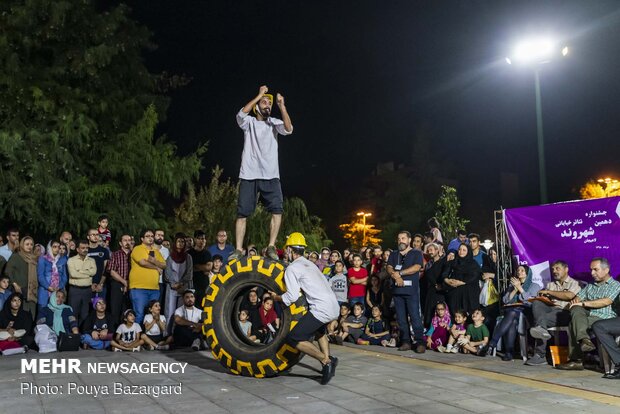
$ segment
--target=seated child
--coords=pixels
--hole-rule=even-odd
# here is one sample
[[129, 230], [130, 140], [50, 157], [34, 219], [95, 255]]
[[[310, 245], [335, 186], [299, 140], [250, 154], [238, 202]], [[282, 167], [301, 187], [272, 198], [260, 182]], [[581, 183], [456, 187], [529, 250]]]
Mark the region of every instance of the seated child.
[[488, 329], [484, 323], [485, 318], [480, 309], [476, 309], [472, 314], [473, 323], [468, 325], [466, 332], [465, 337], [460, 338], [458, 342], [462, 345], [464, 353], [471, 353], [475, 354], [488, 343], [490, 335]]
[[459, 353], [460, 346], [458, 343], [459, 338], [464, 337], [466, 333], [466, 328], [465, 324], [467, 317], [466, 311], [462, 310], [457, 310], [454, 314], [454, 322], [450, 328], [448, 341], [447, 346], [438, 346], [437, 349], [439, 352], [454, 353]]
[[243, 309], [239, 311], [238, 319], [239, 321], [239, 326], [242, 332], [246, 337], [252, 341], [256, 342], [258, 338], [254, 335], [252, 335], [252, 322], [249, 321], [249, 312]]
[[445, 346], [448, 342], [450, 334], [451, 318], [449, 311], [445, 302], [440, 302], [436, 304], [435, 315], [432, 319], [430, 327], [426, 333], [427, 348], [436, 350], [441, 346]]
[[342, 346], [343, 340], [343, 335], [344, 333], [343, 324], [349, 316], [351, 311], [349, 306], [347, 302], [340, 304], [340, 315], [337, 320], [332, 321], [327, 325], [328, 339], [331, 342]]
[[353, 305], [353, 315], [349, 315], [346, 319], [342, 324], [343, 332], [342, 337], [342, 341], [347, 340], [351, 342], [357, 342], [364, 330], [364, 328], [367, 322], [367, 318], [363, 314], [364, 309], [362, 303], [358, 302]]
[[148, 312], [145, 316], [143, 321], [145, 334], [141, 337], [149, 347], [150, 350], [169, 350], [171, 345], [173, 342], [173, 338], [171, 335], [167, 335], [167, 321], [164, 315], [161, 314], [161, 303], [157, 300], [151, 300], [148, 304]]
[[364, 332], [358, 340], [356, 344], [363, 345], [378, 345], [395, 347], [396, 343], [394, 338], [391, 338], [390, 333], [389, 326], [386, 320], [382, 318], [381, 308], [376, 305], [372, 307], [372, 318], [368, 320]]
[[94, 312], [91, 312], [82, 325], [82, 330], [81, 341], [85, 350], [90, 348], [100, 350], [109, 348], [113, 335], [113, 329], [114, 327], [110, 315], [106, 313], [106, 303], [104, 299], [100, 297], [96, 297], [92, 300]]
[[141, 337], [142, 330], [139, 324], [135, 323], [135, 312], [131, 309], [127, 309], [123, 314], [123, 324], [120, 324], [116, 331], [116, 338], [111, 341], [112, 348], [116, 352], [128, 351], [133, 352], [139, 352], [144, 341]]

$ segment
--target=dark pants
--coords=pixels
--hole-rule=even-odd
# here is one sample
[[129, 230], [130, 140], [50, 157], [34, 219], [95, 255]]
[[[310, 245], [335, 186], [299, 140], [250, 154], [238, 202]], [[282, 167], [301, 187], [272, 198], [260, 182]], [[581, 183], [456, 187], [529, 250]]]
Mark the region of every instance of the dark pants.
[[[534, 325], [547, 329], [551, 327], [564, 326], [569, 326], [571, 315], [570, 311], [547, 305], [540, 301], [534, 301], [532, 304], [532, 309], [534, 321]], [[540, 356], [544, 357], [546, 353], [546, 348], [547, 340], [543, 339], [536, 339], [535, 344], [535, 353]]]
[[487, 327], [491, 335], [492, 335], [496, 326], [496, 321], [500, 314], [500, 304], [501, 303], [497, 302], [493, 304], [486, 306], [481, 306], [482, 312], [485, 318], [484, 323]]
[[200, 332], [196, 332], [188, 326], [183, 326], [177, 325], [174, 329], [173, 334], [174, 342], [175, 346], [180, 347], [186, 347], [191, 346], [194, 340], [200, 338], [201, 336]]
[[424, 331], [422, 319], [420, 312], [420, 303], [419, 292], [415, 292], [414, 294], [408, 295], [393, 294], [393, 298], [395, 306], [396, 315], [400, 331], [400, 338], [402, 343], [410, 343], [411, 341], [409, 325], [409, 318], [413, 328], [414, 335], [414, 339], [417, 343], [423, 341], [423, 335]]
[[93, 296], [93, 293], [90, 285], [85, 287], [70, 285], [68, 295], [68, 304], [73, 310], [73, 312], [78, 321], [78, 326], [86, 319], [89, 313], [89, 309], [91, 305], [91, 300]]
[[505, 313], [503, 318], [499, 324], [495, 329], [492, 338], [489, 343], [489, 347], [496, 347], [500, 339], [503, 339], [503, 348], [508, 354], [513, 352], [518, 329], [518, 324], [521, 311], [516, 309], [508, 309]]
[[581, 306], [575, 306], [570, 310], [571, 314], [570, 330], [569, 355], [570, 360], [575, 361], [579, 361], [583, 357], [583, 353], [580, 348], [579, 341], [590, 337], [587, 331], [596, 321], [600, 320], [599, 317], [590, 315], [590, 311]]
[[128, 294], [123, 292], [123, 284], [115, 280], [111, 280], [110, 285], [110, 314], [115, 324], [119, 324], [121, 321], [121, 317], [122, 313], [128, 308], [129, 302]]
[[160, 283], [159, 286], [159, 293], [160, 291], [159, 297], [159, 301], [162, 308], [163, 309], [164, 308], [166, 293], [166, 284], [164, 283]]
[[615, 365], [620, 365], [620, 348], [617, 344], [615, 338], [620, 335], [620, 317], [610, 319], [600, 320], [592, 324], [592, 328], [598, 340], [606, 350]]

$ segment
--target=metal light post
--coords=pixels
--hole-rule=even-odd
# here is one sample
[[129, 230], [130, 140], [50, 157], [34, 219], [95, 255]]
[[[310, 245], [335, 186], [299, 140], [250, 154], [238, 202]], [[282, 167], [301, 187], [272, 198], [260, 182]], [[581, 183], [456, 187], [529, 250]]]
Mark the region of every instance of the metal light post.
[[362, 244], [363, 246], [367, 243], [365, 242], [366, 236], [366, 217], [372, 216], [372, 214], [370, 213], [366, 213], [362, 211], [357, 213], [357, 216], [361, 216], [363, 220], [363, 237]]
[[553, 40], [542, 38], [526, 40], [516, 46], [512, 56], [506, 58], [506, 62], [511, 65], [514, 64], [532, 66], [534, 67], [535, 91], [536, 103], [537, 137], [539, 173], [540, 197], [541, 204], [546, 204], [548, 200], [547, 189], [546, 167], [545, 160], [541, 94], [540, 79], [540, 68], [542, 64], [550, 63], [555, 57], [568, 55], [568, 47], [558, 48]]

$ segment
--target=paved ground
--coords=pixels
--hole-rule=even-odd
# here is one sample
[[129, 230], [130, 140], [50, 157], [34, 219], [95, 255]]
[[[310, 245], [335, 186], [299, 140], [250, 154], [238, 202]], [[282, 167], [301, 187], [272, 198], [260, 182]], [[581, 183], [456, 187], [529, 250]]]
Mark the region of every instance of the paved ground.
[[[150, 414], [199, 412], [208, 413], [343, 413], [347, 412], [382, 413], [412, 412], [437, 414], [470, 412], [483, 413], [500, 412], [506, 409], [511, 413], [569, 413], [586, 412], [591, 414], [620, 412], [620, 382], [600, 379], [601, 374], [592, 371], [561, 372], [548, 367], [526, 367], [520, 360], [505, 364], [497, 358], [480, 358], [462, 355], [445, 355], [429, 352], [421, 356], [375, 347], [333, 347], [333, 354], [340, 358], [337, 375], [327, 387], [318, 383], [317, 364], [307, 357], [286, 376], [270, 379], [254, 379], [230, 375], [206, 352], [177, 351], [169, 352], [116, 353], [97, 351], [41, 355], [29, 352], [25, 358], [79, 358], [84, 362], [188, 362], [185, 374], [152, 375], [134, 374], [29, 374], [20, 374], [21, 355], [0, 358], [0, 413], [146, 413]], [[182, 395], [164, 396], [113, 396], [67, 395], [66, 388], [68, 383], [111, 386], [115, 382], [140, 385], [182, 384]], [[40, 385], [64, 385], [65, 393], [61, 395], [20, 395], [21, 384], [30, 382]]]

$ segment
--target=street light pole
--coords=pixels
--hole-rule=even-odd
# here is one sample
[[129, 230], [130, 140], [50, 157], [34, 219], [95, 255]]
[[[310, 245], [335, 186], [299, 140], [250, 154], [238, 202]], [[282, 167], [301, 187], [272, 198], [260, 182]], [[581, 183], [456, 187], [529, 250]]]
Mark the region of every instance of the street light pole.
[[540, 194], [540, 198], [541, 204], [546, 204], [548, 199], [547, 194], [547, 190], [546, 167], [545, 162], [544, 139], [543, 130], [542, 107], [539, 69], [535, 69], [535, 83], [536, 105], [537, 131], [538, 150], [539, 172]]
[[522, 42], [515, 47], [512, 56], [506, 57], [506, 61], [510, 66], [514, 63], [518, 65], [534, 67], [536, 104], [537, 134], [540, 198], [541, 204], [545, 204], [548, 202], [547, 183], [545, 159], [543, 127], [541, 94], [540, 79], [540, 66], [549, 63], [555, 58], [561, 56], [566, 57], [570, 51], [567, 46], [559, 49], [556, 42], [551, 39], [542, 37], [528, 39]]

